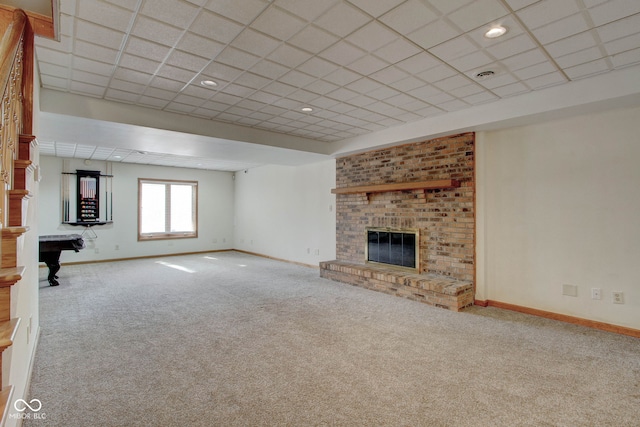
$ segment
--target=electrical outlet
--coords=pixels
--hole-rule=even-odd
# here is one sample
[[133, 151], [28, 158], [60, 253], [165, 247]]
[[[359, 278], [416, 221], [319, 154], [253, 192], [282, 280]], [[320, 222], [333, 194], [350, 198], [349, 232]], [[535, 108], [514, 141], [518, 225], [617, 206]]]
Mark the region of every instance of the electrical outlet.
[[119, 250], [119, 245], [115, 245], [115, 250]]
[[95, 248], [94, 250], [95, 254], [99, 254], [99, 248]]
[[591, 291], [591, 295], [592, 299], [597, 300], [601, 300], [601, 291], [603, 291], [599, 288], [592, 288]]
[[624, 293], [620, 291], [613, 291], [612, 293], [613, 303], [616, 304], [624, 304]]
[[578, 297], [577, 296], [578, 292], [577, 287], [576, 285], [564, 284], [562, 286], [562, 294], [566, 296]]

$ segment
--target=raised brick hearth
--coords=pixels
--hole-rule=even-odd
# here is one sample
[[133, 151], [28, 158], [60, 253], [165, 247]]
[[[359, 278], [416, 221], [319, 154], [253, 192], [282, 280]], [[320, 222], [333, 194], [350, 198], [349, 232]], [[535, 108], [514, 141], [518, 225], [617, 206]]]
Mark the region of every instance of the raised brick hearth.
[[[347, 156], [336, 160], [336, 242], [336, 260], [320, 263], [320, 276], [334, 280], [409, 298], [436, 306], [456, 311], [473, 304], [474, 296], [475, 233], [474, 206], [474, 133], [457, 135]], [[419, 267], [413, 271], [365, 263], [365, 239], [367, 226], [395, 229], [413, 229], [419, 231]], [[460, 185], [456, 188], [443, 188], [341, 193], [344, 189], [367, 186], [383, 186], [390, 184], [438, 181], [453, 180]]]

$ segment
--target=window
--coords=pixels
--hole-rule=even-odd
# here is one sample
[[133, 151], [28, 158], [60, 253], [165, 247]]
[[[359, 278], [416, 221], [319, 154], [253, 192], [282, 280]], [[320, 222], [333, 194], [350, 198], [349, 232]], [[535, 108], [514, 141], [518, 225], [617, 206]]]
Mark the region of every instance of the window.
[[139, 178], [138, 227], [138, 240], [170, 239], [175, 238], [190, 238], [197, 237], [197, 181], [182, 181], [147, 179]]

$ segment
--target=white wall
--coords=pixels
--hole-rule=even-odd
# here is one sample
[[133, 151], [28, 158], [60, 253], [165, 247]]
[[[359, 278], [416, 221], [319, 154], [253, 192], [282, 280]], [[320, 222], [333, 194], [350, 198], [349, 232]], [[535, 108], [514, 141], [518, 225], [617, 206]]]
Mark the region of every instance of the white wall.
[[[478, 288], [477, 299], [504, 302], [634, 328], [640, 328], [640, 143], [640, 108], [612, 111], [492, 132], [485, 132], [477, 134]], [[570, 284], [578, 286], [578, 297], [563, 296], [562, 284]], [[612, 291], [624, 291], [624, 305], [612, 304]], [[591, 300], [591, 288], [602, 288], [602, 300]]]
[[320, 261], [335, 259], [335, 196], [330, 192], [335, 186], [335, 159], [298, 167], [274, 166], [265, 166], [236, 173], [235, 184], [236, 219], [235, 224], [235, 248], [276, 258], [317, 266]]
[[[62, 251], [61, 262], [73, 262], [103, 260], [180, 253], [227, 249], [233, 248], [233, 221], [234, 197], [232, 173], [179, 168], [120, 163], [112, 163], [113, 185], [113, 224], [91, 227], [98, 237], [94, 239], [85, 238], [86, 248], [78, 253], [71, 251]], [[153, 178], [198, 181], [198, 238], [137, 242], [137, 220], [138, 178]], [[41, 156], [41, 167], [43, 178], [40, 184], [39, 235], [56, 234], [82, 233], [84, 228], [61, 224], [61, 174], [63, 170], [63, 159], [46, 156]], [[94, 161], [89, 166], [77, 159], [67, 159], [72, 173], [77, 169], [106, 171], [106, 162]]]

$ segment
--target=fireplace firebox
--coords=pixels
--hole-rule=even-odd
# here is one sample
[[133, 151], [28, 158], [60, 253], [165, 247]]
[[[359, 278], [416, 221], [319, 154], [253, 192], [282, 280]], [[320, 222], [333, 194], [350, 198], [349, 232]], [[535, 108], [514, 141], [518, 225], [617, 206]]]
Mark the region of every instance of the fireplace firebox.
[[414, 270], [418, 268], [418, 252], [419, 235], [418, 230], [398, 230], [386, 228], [366, 228], [366, 247], [365, 254], [367, 263], [376, 263], [406, 268]]

